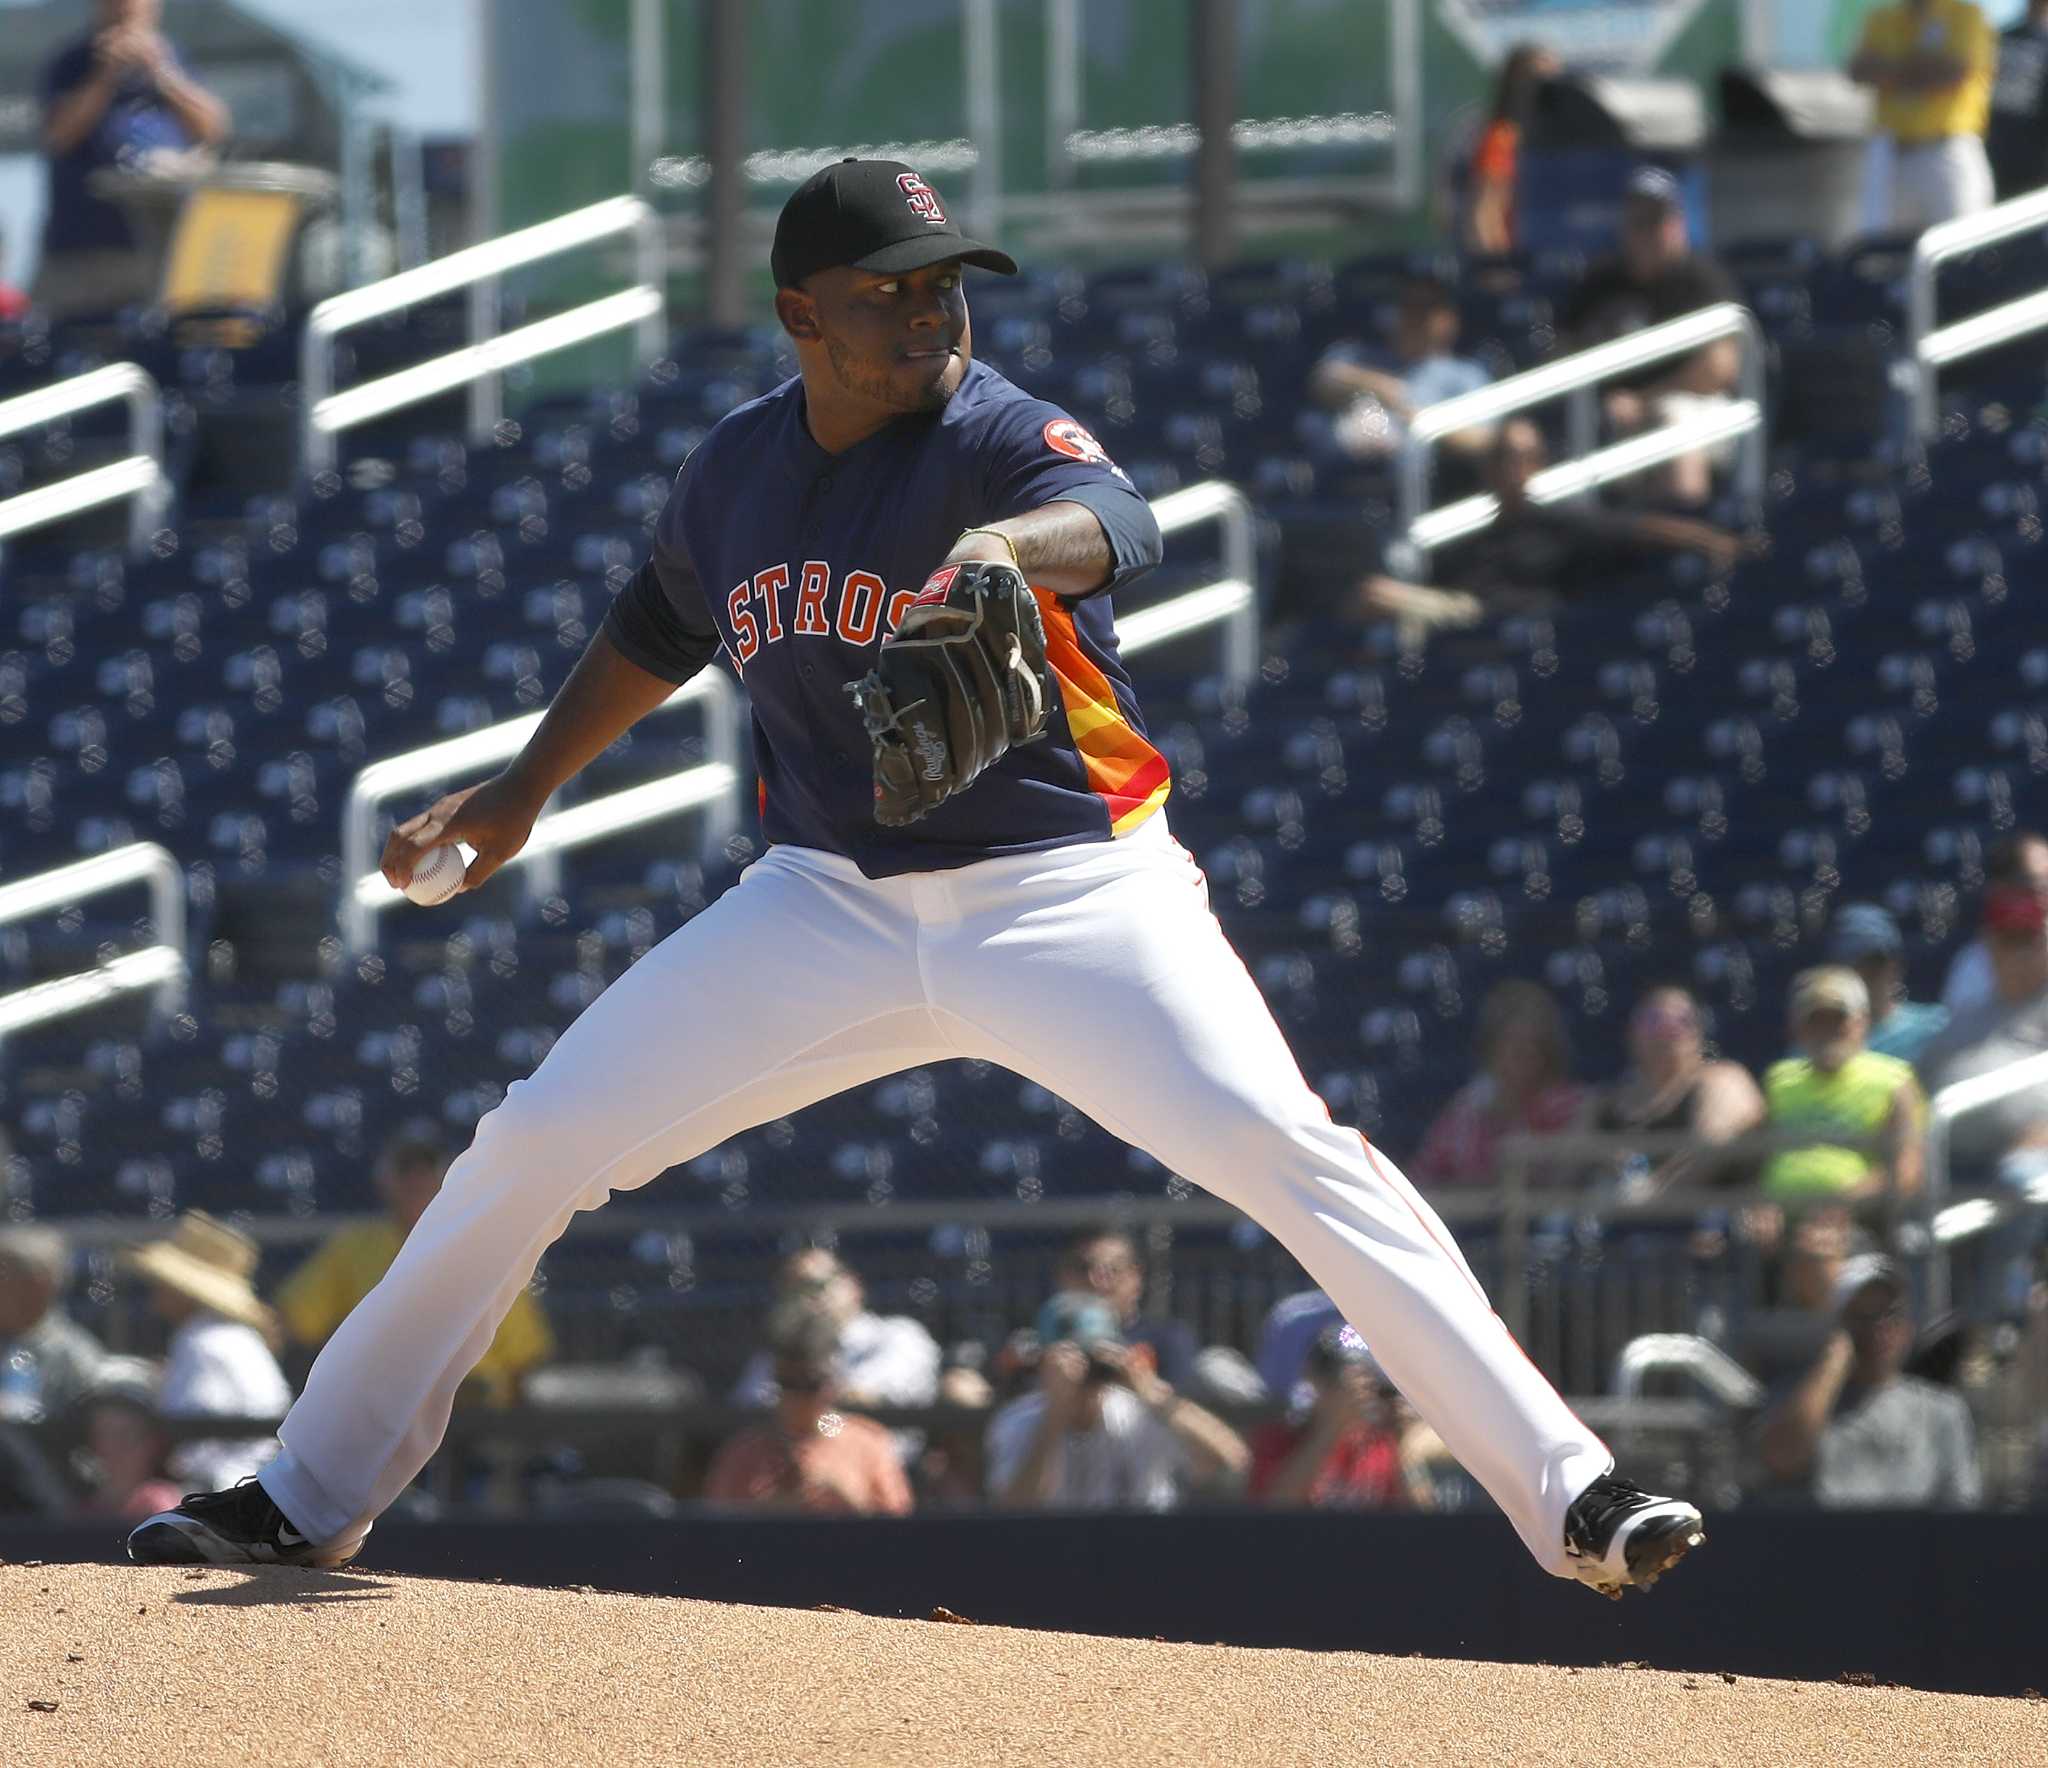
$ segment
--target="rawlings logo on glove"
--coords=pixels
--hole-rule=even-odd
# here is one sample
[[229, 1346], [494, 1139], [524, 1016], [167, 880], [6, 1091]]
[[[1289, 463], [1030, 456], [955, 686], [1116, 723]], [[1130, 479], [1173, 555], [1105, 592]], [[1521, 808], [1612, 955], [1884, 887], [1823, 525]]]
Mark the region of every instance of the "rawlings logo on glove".
[[860, 708], [874, 752], [875, 821], [890, 828], [911, 824], [966, 787], [1011, 748], [1044, 735], [1048, 692], [1043, 625], [1035, 597], [1020, 572], [1008, 564], [975, 561], [942, 567], [931, 578], [879, 649], [875, 668], [846, 688]]

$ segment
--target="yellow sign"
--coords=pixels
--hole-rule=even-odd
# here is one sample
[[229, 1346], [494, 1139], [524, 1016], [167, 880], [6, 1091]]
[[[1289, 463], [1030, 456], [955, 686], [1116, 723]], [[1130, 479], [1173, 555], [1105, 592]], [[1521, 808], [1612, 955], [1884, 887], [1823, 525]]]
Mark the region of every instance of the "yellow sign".
[[300, 218], [300, 200], [292, 194], [202, 186], [191, 192], [182, 207], [166, 263], [161, 301], [171, 319], [196, 310], [226, 307], [262, 308], [280, 301], [290, 247]]

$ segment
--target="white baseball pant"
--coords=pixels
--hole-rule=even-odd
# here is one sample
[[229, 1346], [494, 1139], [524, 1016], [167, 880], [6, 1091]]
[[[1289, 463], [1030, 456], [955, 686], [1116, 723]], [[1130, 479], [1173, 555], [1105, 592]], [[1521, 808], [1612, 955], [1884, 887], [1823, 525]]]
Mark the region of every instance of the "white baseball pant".
[[1129, 837], [873, 881], [847, 860], [817, 850], [775, 846], [721, 898], [633, 966], [575, 1021], [534, 1073], [487, 1116], [385, 1277], [332, 1336], [279, 1433], [285, 1447], [260, 1480], [294, 1525], [316, 1542], [354, 1541], [415, 1477], [442, 1439], [455, 1391], [567, 1220], [752, 1126], [913, 1065], [978, 1056], [1035, 1080], [1166, 1166], [1240, 1208], [1279, 1239], [1364, 1336], [1386, 1372], [1502, 1507], [1541, 1566], [1562, 1577], [1565, 1509], [1612, 1457], [1514, 1344], [1439, 1220], [1390, 1161], [1331, 1118], [1302, 1076], [1258, 990], [1212, 915], [1200, 869], [1156, 816]]

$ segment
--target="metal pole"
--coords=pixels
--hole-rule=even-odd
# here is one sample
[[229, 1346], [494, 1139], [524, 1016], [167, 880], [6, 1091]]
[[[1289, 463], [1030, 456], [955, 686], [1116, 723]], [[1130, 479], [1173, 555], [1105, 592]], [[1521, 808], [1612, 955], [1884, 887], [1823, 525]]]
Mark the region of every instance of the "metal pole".
[[703, 151], [710, 168], [706, 217], [708, 236], [706, 311], [711, 325], [723, 327], [739, 326], [745, 319], [743, 228], [745, 205], [744, 150], [746, 7], [742, 0], [706, 0], [703, 7], [704, 121]]
[[1392, 80], [1393, 149], [1395, 200], [1400, 207], [1419, 207], [1424, 197], [1425, 102], [1423, 64], [1423, 34], [1419, 0], [1393, 0], [1389, 25]]
[[478, 8], [476, 88], [478, 93], [478, 123], [469, 194], [469, 245], [474, 245], [494, 237], [501, 230], [499, 201], [503, 154], [502, 125], [502, 60], [499, 53], [498, 32], [506, 27], [502, 14], [490, 7]]
[[1769, 427], [1763, 336], [1755, 319], [1744, 310], [1740, 337], [1741, 355], [1740, 382], [1743, 397], [1755, 403], [1760, 422], [1742, 438], [1738, 476], [1739, 488], [1748, 508], [1748, 519], [1758, 519], [1762, 512], [1767, 474], [1767, 439]]
[[1934, 328], [1936, 312], [1935, 260], [1926, 250], [1924, 240], [1914, 253], [1909, 275], [1909, 320], [1906, 363], [1912, 382], [1914, 444], [1919, 446], [1934, 437], [1938, 420], [1936, 370], [1924, 357], [1922, 343]]
[[417, 130], [394, 124], [388, 126], [393, 186], [394, 215], [399, 269], [413, 269], [427, 260], [429, 253], [422, 141]]
[[1076, 166], [1069, 148], [1069, 139], [1080, 126], [1082, 74], [1079, 34], [1079, 0], [1046, 0], [1046, 155], [1048, 188], [1058, 190], [1072, 187]]
[[650, 166], [660, 153], [665, 132], [666, 42], [663, 0], [632, 0], [629, 55], [630, 109], [630, 154], [628, 189], [639, 195], [648, 192]]
[[968, 189], [975, 220], [987, 239], [1000, 236], [1003, 187], [1000, 55], [995, 0], [964, 0], [962, 11], [963, 45], [963, 77], [968, 99], [968, 114], [977, 157]]
[[351, 80], [343, 88], [341, 124], [341, 169], [344, 242], [344, 278], [348, 288], [360, 287], [366, 279], [364, 237], [375, 215], [367, 121], [362, 113], [362, 100]]
[[1233, 126], [1236, 118], [1238, 0], [1197, 0], [1190, 14], [1194, 34], [1190, 52], [1194, 83], [1193, 102], [1198, 139], [1195, 190], [1195, 240], [1197, 260], [1206, 268], [1221, 267], [1233, 256], [1235, 181]]

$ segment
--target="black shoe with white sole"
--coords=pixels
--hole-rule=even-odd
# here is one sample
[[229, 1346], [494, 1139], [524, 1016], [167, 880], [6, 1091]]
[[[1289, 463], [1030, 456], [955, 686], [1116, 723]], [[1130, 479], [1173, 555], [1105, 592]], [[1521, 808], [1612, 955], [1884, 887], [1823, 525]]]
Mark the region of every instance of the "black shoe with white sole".
[[1573, 1575], [1603, 1595], [1619, 1600], [1625, 1588], [1646, 1589], [1704, 1539], [1702, 1513], [1686, 1501], [1647, 1494], [1630, 1482], [1610, 1474], [1595, 1479], [1569, 1507], [1564, 1523], [1565, 1549]]
[[337, 1566], [352, 1558], [357, 1547], [315, 1544], [297, 1531], [253, 1476], [222, 1492], [187, 1495], [175, 1508], [150, 1516], [131, 1532], [126, 1543], [130, 1559], [142, 1564]]

